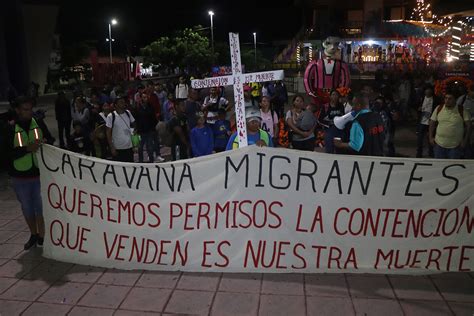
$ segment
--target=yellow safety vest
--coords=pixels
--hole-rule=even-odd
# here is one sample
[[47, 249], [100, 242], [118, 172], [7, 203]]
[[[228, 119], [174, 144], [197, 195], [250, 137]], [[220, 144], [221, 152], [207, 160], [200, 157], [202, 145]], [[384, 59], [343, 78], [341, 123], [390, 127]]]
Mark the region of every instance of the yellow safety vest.
[[[260, 140], [262, 140], [267, 144], [265, 145], [269, 146], [269, 134], [265, 131], [261, 129], [259, 129], [259, 134]], [[233, 142], [233, 144], [232, 148], [235, 149], [239, 148], [239, 138], [238, 134], [237, 134]]]
[[[15, 148], [20, 147], [25, 147], [33, 143], [38, 140], [43, 140], [43, 134], [41, 129], [38, 125], [36, 121], [32, 118], [28, 132], [24, 130], [17, 124], [15, 124], [15, 131], [13, 143]], [[35, 154], [29, 151], [27, 154], [13, 161], [13, 165], [16, 171], [25, 171], [30, 170], [33, 166], [38, 167], [37, 159]]]

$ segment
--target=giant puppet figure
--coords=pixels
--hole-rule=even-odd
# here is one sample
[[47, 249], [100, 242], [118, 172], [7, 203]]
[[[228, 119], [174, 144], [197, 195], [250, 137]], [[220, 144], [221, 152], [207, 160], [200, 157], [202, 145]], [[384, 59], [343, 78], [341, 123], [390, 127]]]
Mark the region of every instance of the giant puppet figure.
[[339, 59], [336, 59], [340, 52], [339, 45], [341, 41], [340, 38], [331, 36], [326, 38], [322, 44], [324, 49], [324, 54], [323, 58], [315, 60], [309, 63], [305, 71], [304, 80], [305, 89], [307, 93], [315, 98], [317, 103], [325, 103], [325, 96], [329, 96], [330, 90], [342, 87], [349, 87], [350, 83], [350, 76], [347, 64]]

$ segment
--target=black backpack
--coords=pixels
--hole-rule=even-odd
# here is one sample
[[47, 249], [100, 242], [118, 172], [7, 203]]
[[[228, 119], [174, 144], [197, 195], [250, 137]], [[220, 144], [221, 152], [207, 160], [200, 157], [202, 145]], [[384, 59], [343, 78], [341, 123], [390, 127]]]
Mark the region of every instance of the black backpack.
[[[112, 125], [111, 129], [113, 129], [116, 118], [115, 111], [113, 111], [112, 114]], [[125, 110], [125, 114], [126, 113], [129, 120], [129, 126], [130, 124], [129, 128], [131, 128], [131, 115], [129, 111], [127, 110]]]

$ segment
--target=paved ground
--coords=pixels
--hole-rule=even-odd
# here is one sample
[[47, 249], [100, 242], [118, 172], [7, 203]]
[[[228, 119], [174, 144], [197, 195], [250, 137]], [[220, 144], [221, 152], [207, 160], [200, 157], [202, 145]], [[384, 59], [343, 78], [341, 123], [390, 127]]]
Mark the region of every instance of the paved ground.
[[[242, 274], [176, 273], [110, 270], [64, 263], [42, 258], [40, 248], [24, 253], [23, 244], [30, 236], [21, 215], [20, 207], [8, 183], [7, 177], [3, 174], [0, 179], [0, 316], [18, 315], [131, 315], [173, 314], [186, 315], [309, 315], [461, 315], [474, 316], [474, 273], [447, 274], [421, 277], [338, 274], [326, 275], [310, 274]], [[397, 135], [397, 150], [403, 155], [414, 156], [415, 137], [412, 126], [401, 127]], [[47, 120], [55, 136], [57, 132], [52, 108], [48, 105]]]

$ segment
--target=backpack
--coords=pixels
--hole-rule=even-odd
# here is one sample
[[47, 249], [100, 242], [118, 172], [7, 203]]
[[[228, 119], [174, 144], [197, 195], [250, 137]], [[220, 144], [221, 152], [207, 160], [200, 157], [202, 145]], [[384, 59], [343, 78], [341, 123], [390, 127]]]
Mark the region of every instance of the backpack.
[[[210, 106], [208, 105], [206, 108], [208, 112], [217, 112], [219, 110], [220, 106], [220, 101], [222, 98], [223, 97], [219, 95], [217, 98], [215, 103], [211, 103], [213, 104]], [[208, 96], [205, 98], [205, 102], [206, 100], [208, 101], [207, 104], [209, 104], [210, 96]]]
[[[129, 120], [129, 128], [131, 128], [131, 115], [129, 111], [127, 110], [125, 110], [125, 112]], [[114, 110], [112, 113], [112, 125], [111, 129], [113, 129], [116, 117], [115, 112]]]
[[[460, 115], [463, 120], [464, 120], [464, 110], [463, 105], [458, 105], [458, 110]], [[437, 116], [438, 116], [441, 111], [444, 107], [444, 104], [440, 105], [439, 105], [436, 110]]]

